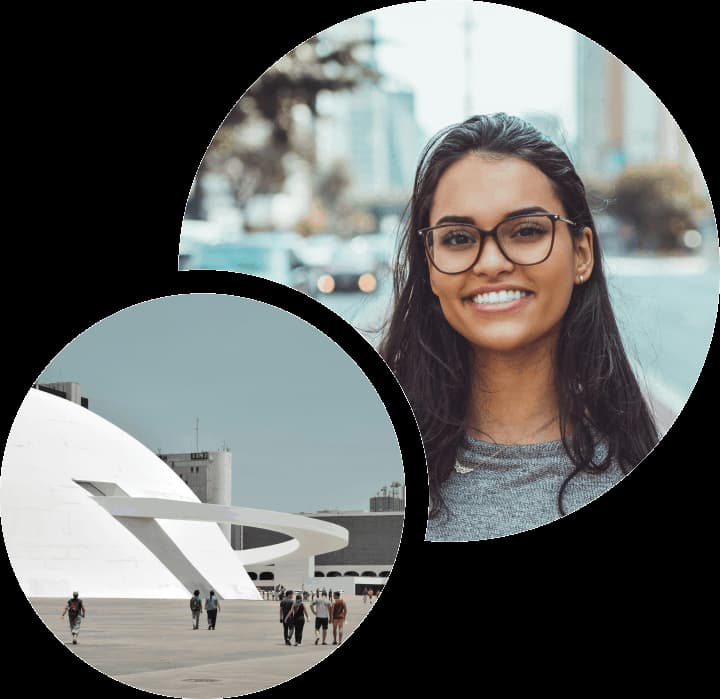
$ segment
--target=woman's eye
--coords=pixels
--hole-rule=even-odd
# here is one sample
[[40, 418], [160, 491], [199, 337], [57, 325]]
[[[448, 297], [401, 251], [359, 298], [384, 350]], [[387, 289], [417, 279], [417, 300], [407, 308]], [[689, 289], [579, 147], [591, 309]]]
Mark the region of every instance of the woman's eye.
[[538, 237], [544, 235], [546, 231], [543, 227], [539, 226], [524, 226], [517, 229], [513, 232], [512, 237], [517, 238], [524, 239]]
[[442, 244], [448, 246], [461, 246], [472, 245], [475, 243], [475, 239], [473, 235], [465, 231], [459, 230], [447, 232], [442, 236]]

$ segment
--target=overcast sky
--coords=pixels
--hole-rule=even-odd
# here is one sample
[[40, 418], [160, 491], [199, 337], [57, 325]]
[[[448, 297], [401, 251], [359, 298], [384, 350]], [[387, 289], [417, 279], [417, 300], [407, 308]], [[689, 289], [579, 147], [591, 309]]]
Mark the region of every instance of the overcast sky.
[[467, 7], [471, 7], [470, 82], [472, 89], [472, 111], [479, 114], [500, 111], [517, 114], [540, 111], [558, 114], [570, 138], [574, 138], [576, 130], [575, 50], [578, 33], [573, 29], [534, 13], [502, 5], [462, 0], [432, 0], [428, 2], [404, 3], [369, 13], [376, 19], [377, 34], [383, 40], [378, 49], [378, 60], [383, 72], [413, 87], [416, 94], [416, 114], [419, 122], [428, 135], [465, 118], [466, 47], [464, 29]]
[[292, 512], [336, 509], [369, 510], [369, 499], [383, 486], [404, 479], [400, 450], [386, 409], [370, 381], [344, 351], [319, 330], [288, 312], [254, 300], [222, 295], [196, 294], [167, 297], [132, 306], [94, 325], [69, 344], [41, 373], [41, 382], [78, 381], [93, 411], [117, 425], [153, 451], [174, 452], [196, 451], [195, 419], [199, 417], [199, 449], [211, 451], [229, 445], [233, 455], [233, 505]]

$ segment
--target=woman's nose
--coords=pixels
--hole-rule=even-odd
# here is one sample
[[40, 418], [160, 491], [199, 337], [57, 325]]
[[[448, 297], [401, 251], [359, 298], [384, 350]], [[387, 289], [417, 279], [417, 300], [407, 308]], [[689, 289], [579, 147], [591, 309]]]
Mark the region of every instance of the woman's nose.
[[473, 273], [479, 275], [493, 276], [505, 271], [512, 271], [514, 265], [503, 253], [498, 244], [497, 240], [490, 236], [486, 236], [481, 243], [481, 251], [478, 259], [472, 269]]

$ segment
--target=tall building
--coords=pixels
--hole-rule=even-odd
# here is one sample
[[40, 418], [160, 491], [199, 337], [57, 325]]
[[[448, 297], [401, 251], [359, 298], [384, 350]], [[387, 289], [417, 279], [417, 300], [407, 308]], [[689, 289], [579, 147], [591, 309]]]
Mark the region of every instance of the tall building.
[[51, 383], [36, 384], [33, 386], [42, 391], [52, 394], [70, 401], [87, 408], [90, 406], [87, 398], [81, 395], [81, 387], [79, 383], [75, 382], [53, 382]]
[[[232, 477], [232, 453], [228, 450], [221, 451], [162, 454], [158, 454], [159, 458], [166, 462], [171, 469], [188, 485], [201, 502], [213, 504], [231, 505]], [[228, 522], [217, 524], [231, 542], [231, 526]]]
[[581, 173], [610, 176], [617, 174], [625, 163], [622, 140], [623, 103], [622, 98], [622, 71], [625, 67], [613, 55], [594, 42], [579, 34], [577, 39], [577, 130], [576, 165]]
[[655, 162], [675, 162], [689, 172], [693, 179], [697, 193], [707, 195], [707, 189], [691, 147], [675, 120], [649, 86], [632, 70], [599, 45], [578, 33], [577, 40], [577, 104], [578, 128], [575, 163], [582, 177], [595, 176], [610, 178], [615, 176], [627, 165]]
[[[415, 118], [415, 93], [384, 77], [379, 84], [367, 84], [352, 91], [321, 94], [318, 101], [317, 142], [316, 147], [318, 166], [326, 171], [339, 161], [344, 162], [351, 177], [349, 197], [356, 203], [379, 207], [406, 202], [412, 187], [416, 165], [425, 137]], [[378, 67], [373, 50], [376, 42], [374, 18], [364, 15], [339, 24], [321, 35], [326, 40], [367, 39], [371, 43], [365, 50], [364, 62], [373, 67]]]
[[399, 482], [394, 482], [387, 486], [383, 486], [375, 497], [370, 498], [370, 512], [393, 512], [404, 511], [405, 507], [405, 486]]

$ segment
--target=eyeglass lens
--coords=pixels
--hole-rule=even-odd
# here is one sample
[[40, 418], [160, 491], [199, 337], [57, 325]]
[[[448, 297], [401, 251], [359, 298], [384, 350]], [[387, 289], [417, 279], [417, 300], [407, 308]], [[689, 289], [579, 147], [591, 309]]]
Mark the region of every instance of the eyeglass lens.
[[[551, 218], [542, 216], [528, 216], [503, 222], [497, 228], [497, 241], [502, 251], [508, 259], [517, 264], [529, 265], [543, 261], [549, 254], [552, 244], [554, 222]], [[484, 235], [475, 228], [461, 224], [444, 224], [427, 231], [427, 245], [434, 264], [442, 271], [450, 273], [465, 271], [474, 265], [477, 260]]]

